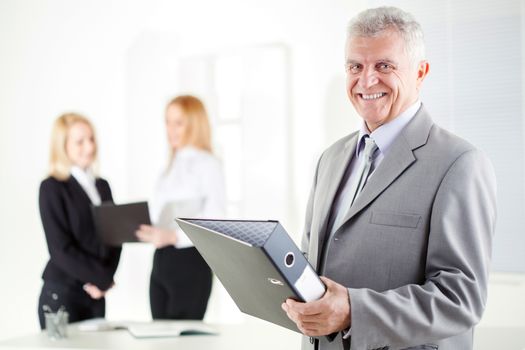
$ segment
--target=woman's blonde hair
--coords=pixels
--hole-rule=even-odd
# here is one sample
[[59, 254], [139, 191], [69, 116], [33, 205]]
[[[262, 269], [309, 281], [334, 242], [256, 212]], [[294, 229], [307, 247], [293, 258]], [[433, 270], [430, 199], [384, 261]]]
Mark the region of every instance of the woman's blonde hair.
[[67, 154], [66, 147], [68, 132], [73, 125], [77, 123], [82, 123], [86, 125], [91, 129], [93, 136], [95, 148], [94, 153], [94, 159], [96, 162], [97, 154], [97, 145], [94, 127], [90, 121], [85, 117], [79, 114], [73, 113], [67, 113], [58, 117], [54, 123], [52, 131], [49, 164], [49, 175], [59, 180], [65, 180], [69, 178], [72, 165], [72, 163]]
[[167, 104], [166, 111], [171, 106], [175, 105], [179, 106], [182, 110], [187, 122], [186, 134], [183, 140], [183, 144], [192, 146], [196, 148], [210, 152], [212, 152], [211, 141], [211, 130], [207, 112], [201, 100], [196, 97], [189, 95], [182, 95], [174, 98]]

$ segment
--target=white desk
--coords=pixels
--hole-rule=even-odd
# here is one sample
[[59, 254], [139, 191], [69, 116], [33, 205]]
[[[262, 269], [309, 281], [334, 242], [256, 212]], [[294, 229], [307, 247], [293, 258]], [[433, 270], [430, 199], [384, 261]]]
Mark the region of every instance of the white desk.
[[[99, 332], [81, 332], [74, 326], [69, 326], [69, 338], [61, 340], [50, 340], [45, 333], [41, 333], [0, 342], [0, 349], [24, 349], [28, 350], [47, 349], [112, 349], [135, 350], [183, 350], [190, 349], [233, 350], [242, 349], [259, 350], [300, 349], [300, 335], [277, 326], [261, 321], [254, 320], [243, 324], [219, 325], [213, 325], [221, 334], [216, 336], [190, 336], [150, 339], [136, 339], [126, 330], [119, 330]], [[474, 350], [525, 350], [525, 328], [505, 328], [481, 327], [476, 329]]]
[[134, 350], [184, 350], [188, 349], [195, 350], [203, 349], [222, 350], [248, 349], [252, 350], [289, 349], [300, 349], [300, 335], [296, 333], [263, 321], [254, 320], [243, 324], [211, 325], [221, 333], [217, 335], [191, 336], [139, 339], [135, 338], [126, 330], [120, 330], [89, 332], [81, 332], [74, 324], [68, 328], [68, 339], [50, 340], [45, 332], [0, 342], [0, 349], [47, 349], [51, 348], [58, 349], [111, 349]]

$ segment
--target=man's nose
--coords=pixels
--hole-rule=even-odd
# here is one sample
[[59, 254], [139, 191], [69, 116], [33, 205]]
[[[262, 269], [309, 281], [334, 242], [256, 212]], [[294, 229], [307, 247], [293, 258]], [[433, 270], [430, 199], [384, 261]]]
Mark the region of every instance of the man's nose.
[[377, 72], [373, 67], [371, 67], [362, 70], [359, 82], [362, 87], [367, 89], [377, 84], [378, 82], [378, 77]]

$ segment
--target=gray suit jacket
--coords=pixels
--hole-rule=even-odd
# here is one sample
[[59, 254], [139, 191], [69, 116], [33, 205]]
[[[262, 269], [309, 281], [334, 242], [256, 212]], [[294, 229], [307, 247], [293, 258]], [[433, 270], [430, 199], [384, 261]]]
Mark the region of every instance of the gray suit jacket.
[[[435, 125], [422, 107], [397, 138], [336, 231], [328, 248], [326, 265], [320, 273], [347, 287], [350, 295], [352, 324], [350, 344], [339, 335], [330, 343], [323, 336], [318, 339], [321, 350], [347, 348], [351, 345], [351, 350], [372, 349], [430, 349], [463, 350], [472, 349], [473, 327], [480, 320], [486, 304], [489, 266], [496, 215], [496, 183], [493, 169], [488, 159], [472, 145]], [[324, 249], [328, 223], [333, 202], [350, 159], [354, 156], [358, 133], [353, 133], [337, 142], [325, 151], [319, 160], [307, 210], [302, 247], [312, 265], [318, 270], [320, 253]], [[302, 349], [314, 348], [305, 336]]]

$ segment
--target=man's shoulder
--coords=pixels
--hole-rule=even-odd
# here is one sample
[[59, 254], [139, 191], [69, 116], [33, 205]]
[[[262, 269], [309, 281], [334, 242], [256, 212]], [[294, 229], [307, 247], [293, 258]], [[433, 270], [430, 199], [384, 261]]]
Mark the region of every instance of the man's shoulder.
[[447, 156], [452, 158], [456, 158], [462, 154], [471, 151], [479, 151], [477, 147], [465, 139], [450, 131], [441, 127], [436, 124], [434, 124], [429, 135], [427, 143], [427, 149], [431, 152], [439, 152], [443, 156]]
[[444, 156], [455, 156], [473, 150], [478, 150], [475, 146], [463, 138], [435, 123], [423, 104], [420, 109], [409, 124], [405, 128], [402, 133], [410, 147], [414, 150], [421, 149], [427, 152], [434, 153], [438, 153]]

